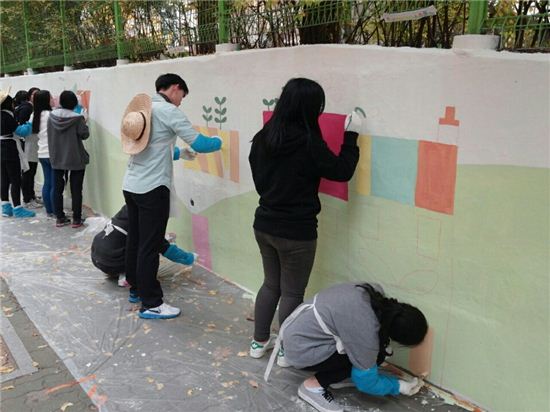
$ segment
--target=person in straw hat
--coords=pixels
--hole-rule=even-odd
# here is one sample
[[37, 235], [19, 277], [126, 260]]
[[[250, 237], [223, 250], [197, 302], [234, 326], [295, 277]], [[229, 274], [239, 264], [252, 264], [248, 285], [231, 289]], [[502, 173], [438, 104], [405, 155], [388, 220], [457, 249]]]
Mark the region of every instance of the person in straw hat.
[[[21, 138], [30, 135], [31, 130], [28, 124], [18, 126], [13, 113], [13, 99], [9, 94], [9, 90], [0, 91], [1, 114], [0, 125], [0, 148], [1, 156], [0, 179], [1, 181], [0, 186], [2, 209], [2, 217], [8, 217], [25, 218], [34, 217], [35, 213], [25, 208], [21, 204], [21, 172], [29, 169], [21, 143]], [[10, 192], [11, 194], [11, 204], [10, 201]]]
[[159, 265], [159, 247], [162, 243], [170, 213], [170, 197], [173, 180], [173, 160], [180, 157], [173, 155], [175, 142], [178, 136], [192, 148], [175, 152], [184, 153], [184, 158], [191, 158], [194, 152], [212, 152], [220, 149], [223, 141], [218, 137], [207, 137], [197, 133], [184, 113], [178, 109], [183, 99], [189, 92], [187, 85], [178, 74], [162, 74], [155, 82], [156, 94], [152, 98], [145, 94], [139, 94], [132, 99], [124, 113], [121, 125], [121, 140], [123, 151], [131, 155], [123, 182], [123, 192], [128, 210], [129, 221], [126, 248], [126, 278], [130, 286], [129, 301], [133, 303], [141, 302], [140, 317], [147, 319], [167, 319], [176, 317], [181, 313], [180, 309], [164, 303], [162, 287], [156, 277]]

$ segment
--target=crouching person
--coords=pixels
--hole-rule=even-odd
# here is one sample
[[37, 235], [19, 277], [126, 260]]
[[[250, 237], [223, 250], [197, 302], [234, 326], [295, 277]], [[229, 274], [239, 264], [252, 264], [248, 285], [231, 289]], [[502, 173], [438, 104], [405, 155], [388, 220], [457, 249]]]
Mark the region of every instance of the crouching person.
[[[125, 264], [126, 242], [128, 227], [128, 211], [125, 204], [116, 215], [107, 224], [105, 228], [94, 237], [91, 248], [91, 258], [93, 265], [112, 278], [118, 278], [118, 285], [122, 287], [128, 286], [125, 277], [126, 269]], [[193, 265], [199, 255], [183, 250], [175, 244], [171, 244], [164, 238], [159, 247], [159, 253], [171, 261], [185, 265]], [[139, 299], [135, 299], [135, 303], [139, 302]]]
[[[408, 304], [399, 302], [395, 299], [386, 297], [380, 287], [366, 284], [339, 284], [319, 292], [314, 298], [298, 307], [287, 319], [281, 328], [274, 352], [280, 344], [284, 344], [285, 362], [297, 368], [315, 372], [313, 376], [305, 380], [298, 389], [298, 396], [318, 410], [335, 412], [343, 411], [343, 407], [337, 404], [329, 390], [329, 386], [351, 378], [352, 383], [359, 391], [374, 395], [415, 395], [424, 383], [415, 378], [409, 382], [390, 375], [379, 373], [378, 369], [388, 354], [387, 350], [391, 340], [404, 346], [415, 346], [421, 343], [426, 335], [428, 328], [426, 318], [419, 309]], [[265, 375], [266, 381], [275, 357], [272, 355]]]

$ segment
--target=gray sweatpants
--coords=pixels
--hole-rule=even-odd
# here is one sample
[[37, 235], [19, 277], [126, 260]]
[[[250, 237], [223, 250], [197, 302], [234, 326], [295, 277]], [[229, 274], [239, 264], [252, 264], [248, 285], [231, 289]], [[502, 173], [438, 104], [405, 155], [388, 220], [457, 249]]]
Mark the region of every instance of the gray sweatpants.
[[317, 240], [302, 241], [280, 238], [255, 230], [255, 235], [262, 257], [264, 272], [264, 281], [258, 293], [255, 305], [255, 321], [254, 340], [262, 342], [269, 340], [271, 325], [275, 312], [280, 299], [279, 310], [279, 325], [303, 302], [304, 294], [314, 262]]

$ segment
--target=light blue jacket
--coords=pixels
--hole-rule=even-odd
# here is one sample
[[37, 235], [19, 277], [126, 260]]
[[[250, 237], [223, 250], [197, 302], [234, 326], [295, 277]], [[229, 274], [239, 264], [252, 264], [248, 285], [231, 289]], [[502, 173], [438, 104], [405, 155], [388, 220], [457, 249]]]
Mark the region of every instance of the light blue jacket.
[[185, 114], [173, 104], [166, 101], [163, 96], [156, 94], [152, 99], [152, 106], [150, 140], [146, 148], [141, 152], [130, 157], [123, 183], [123, 190], [134, 193], [143, 194], [151, 191], [160, 186], [165, 186], [171, 190], [173, 171], [173, 152], [172, 148], [175, 144], [177, 136], [188, 144], [197, 152], [205, 153], [220, 150], [222, 141], [218, 138], [212, 138], [201, 135], [195, 130]]

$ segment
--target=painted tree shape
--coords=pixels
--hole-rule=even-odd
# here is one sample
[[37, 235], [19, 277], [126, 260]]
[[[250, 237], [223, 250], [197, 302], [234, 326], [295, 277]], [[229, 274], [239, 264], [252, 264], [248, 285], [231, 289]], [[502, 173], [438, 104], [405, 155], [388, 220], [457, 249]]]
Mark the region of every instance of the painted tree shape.
[[202, 106], [204, 113], [202, 116], [203, 118], [206, 122], [207, 128], [208, 126], [208, 122], [211, 121], [213, 116], [210, 114], [212, 110], [212, 107], [207, 107], [204, 105]]
[[215, 97], [214, 99], [216, 103], [217, 105], [218, 103], [218, 108], [214, 109], [215, 113], [218, 116], [213, 119], [219, 124], [219, 128], [221, 131], [222, 127], [222, 124], [226, 122], [227, 121], [227, 117], [225, 115], [227, 111], [227, 108], [223, 107], [222, 107], [225, 103], [227, 99], [225, 98], [227, 97], [218, 98], [220, 97]]

